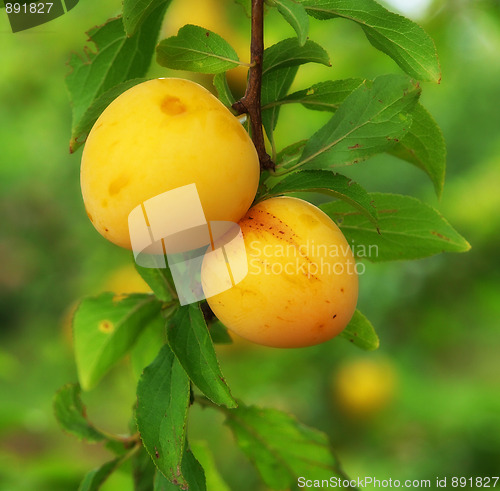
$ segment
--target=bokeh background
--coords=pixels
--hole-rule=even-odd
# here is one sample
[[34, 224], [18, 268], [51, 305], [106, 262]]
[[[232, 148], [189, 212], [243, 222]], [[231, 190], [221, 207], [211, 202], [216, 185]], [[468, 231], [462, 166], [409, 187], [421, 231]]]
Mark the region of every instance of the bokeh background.
[[[302, 421], [327, 432], [348, 476], [402, 479], [433, 479], [437, 477], [498, 475], [500, 460], [500, 284], [499, 280], [500, 138], [500, 2], [493, 0], [394, 0], [391, 6], [421, 23], [436, 41], [444, 76], [440, 85], [425, 84], [422, 99], [442, 128], [448, 145], [447, 185], [439, 202], [426, 176], [414, 166], [385, 155], [344, 170], [369, 190], [412, 194], [438, 208], [473, 246], [468, 254], [439, 256], [414, 262], [368, 265], [362, 278], [359, 306], [375, 325], [382, 341], [378, 352], [364, 353], [344, 341], [335, 340], [314, 348], [288, 351], [256, 347], [240, 340], [219, 348], [222, 368], [234, 394], [247, 402], [289, 410]], [[84, 473], [110, 458], [104, 447], [86, 445], [59, 431], [51, 409], [53, 393], [66, 382], [76, 381], [71, 342], [71, 313], [80, 297], [108, 290], [123, 292], [145, 289], [133, 269], [130, 254], [107, 243], [96, 233], [85, 215], [79, 188], [79, 153], [68, 154], [71, 113], [64, 81], [70, 51], [82, 51], [88, 29], [119, 13], [120, 0], [101, 2], [84, 1], [63, 17], [28, 31], [12, 34], [4, 11], [0, 11], [0, 491], [75, 491]], [[310, 37], [326, 47], [332, 58], [333, 68], [307, 66], [301, 69], [293, 88], [299, 89], [317, 81], [354, 76], [369, 77], [400, 70], [389, 58], [371, 47], [358, 27], [342, 19], [324, 23], [312, 21]], [[245, 62], [250, 29], [241, 9], [229, 0], [174, 0], [165, 23], [163, 36], [175, 34], [178, 27], [188, 22], [208, 27], [229, 39]], [[190, 423], [191, 440], [207, 440], [231, 489], [246, 491], [264, 490], [255, 472], [239, 451], [218, 412], [193, 408]], [[103, 429], [125, 433], [134, 401], [135, 380], [127, 359], [122, 362], [92, 391], [83, 395], [91, 419]], [[328, 116], [285, 105], [276, 136], [279, 147], [311, 134]], [[294, 34], [292, 29], [273, 11], [266, 20], [267, 45]], [[133, 489], [125, 468], [120, 470], [103, 486], [106, 491]], [[245, 72], [236, 70], [230, 77], [235, 93], [243, 91]], [[152, 67], [151, 76], [170, 75], [166, 70]], [[209, 87], [210, 78], [196, 78]]]

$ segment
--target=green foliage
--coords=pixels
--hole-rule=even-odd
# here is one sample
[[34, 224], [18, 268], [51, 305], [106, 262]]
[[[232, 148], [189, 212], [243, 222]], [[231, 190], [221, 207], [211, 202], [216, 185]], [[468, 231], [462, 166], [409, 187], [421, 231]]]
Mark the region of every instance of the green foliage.
[[[436, 210], [412, 197], [369, 192], [345, 176], [333, 172], [331, 168], [353, 164], [385, 151], [420, 168], [429, 176], [439, 196], [443, 189], [447, 153], [441, 131], [426, 109], [418, 103], [421, 91], [419, 80], [440, 81], [440, 70], [433, 41], [416, 23], [388, 11], [373, 0], [268, 0], [296, 32], [298, 36], [280, 41], [264, 50], [261, 97], [262, 121], [277, 169], [263, 173], [258, 199], [299, 192], [318, 192], [336, 199], [320, 207], [338, 224], [359, 257], [375, 262], [402, 259], [416, 259], [443, 252], [463, 252], [471, 247]], [[240, 448], [255, 465], [266, 486], [273, 489], [286, 489], [295, 484], [298, 476], [320, 480], [344, 476], [326, 435], [303, 425], [284, 412], [236, 403], [222, 374], [213, 343], [232, 343], [224, 324], [207, 314], [206, 305], [179, 306], [169, 269], [136, 268], [153, 291], [153, 295], [136, 294], [117, 299], [110, 293], [84, 299], [74, 317], [75, 357], [81, 388], [92, 389], [113, 365], [128, 354], [137, 382], [136, 432], [122, 438], [104, 434], [87, 421], [78, 385], [67, 385], [55, 396], [54, 411], [64, 430], [90, 442], [104, 441], [120, 457], [85, 475], [80, 490], [96, 490], [122, 462], [129, 459], [136, 490], [172, 491], [180, 488], [195, 491], [224, 491], [228, 489], [206, 444], [195, 443], [191, 449], [186, 436], [190, 404], [198, 403], [222, 410]], [[123, 0], [123, 18], [112, 19], [88, 33], [96, 51], [88, 52], [85, 60], [73, 55], [67, 80], [73, 111], [71, 150], [79, 147], [102, 111], [122, 92], [146, 79], [165, 11], [171, 0]], [[359, 78], [321, 81], [289, 94], [300, 66], [311, 62], [331, 67], [329, 53], [309, 37], [309, 15], [320, 20], [344, 18], [359, 24], [372, 45], [389, 56], [408, 74], [380, 75], [372, 81]], [[220, 100], [229, 108], [235, 101], [225, 72], [242, 64], [232, 46], [216, 33], [190, 23], [156, 46], [156, 63], [165, 68], [211, 74]], [[332, 113], [331, 119], [308, 139], [279, 150], [274, 135], [282, 105], [300, 104], [307, 109]], [[380, 340], [368, 319], [357, 310], [341, 336], [362, 350], [376, 350]], [[250, 0], [235, 0], [249, 12]], [[205, 396], [195, 396], [194, 384]], [[362, 255], [373, 246], [377, 253]]]
[[226, 328], [221, 321], [215, 319], [208, 324], [209, 333], [212, 339], [213, 343], [218, 344], [230, 344], [233, 342]]
[[270, 71], [265, 74], [262, 79], [262, 85], [261, 98], [263, 107], [262, 116], [262, 121], [268, 138], [274, 145], [273, 132], [276, 127], [278, 121], [280, 110], [280, 106], [271, 104], [281, 99], [287, 94], [293, 82], [298, 70], [298, 66], [291, 66], [286, 68]]
[[416, 104], [411, 112], [412, 124], [408, 132], [401, 141], [389, 150], [390, 153], [417, 166], [427, 173], [433, 183], [437, 195], [440, 197], [443, 189], [445, 177], [446, 163], [446, 148], [444, 138], [440, 129], [428, 111], [420, 104]]
[[67, 432], [75, 436], [80, 440], [84, 440], [89, 443], [93, 443], [100, 442], [106, 439], [106, 436], [98, 430], [87, 420], [85, 407], [82, 402], [80, 396], [80, 386], [77, 384], [67, 384], [58, 391], [55, 396], [53, 405], [56, 418], [63, 429]]
[[366, 81], [346, 98], [329, 122], [309, 139], [296, 167], [305, 168], [323, 168], [356, 163], [388, 149], [401, 139], [408, 131], [412, 120], [408, 113], [416, 103], [420, 94], [419, 86], [403, 75], [382, 75], [372, 82]]
[[230, 489], [217, 469], [214, 457], [206, 441], [195, 441], [191, 443], [191, 449], [199, 463], [201, 464], [204, 470], [206, 481], [207, 491], [230, 491]]
[[130, 351], [130, 359], [133, 371], [137, 379], [139, 379], [145, 367], [152, 363], [167, 340], [165, 326], [165, 320], [163, 316], [158, 315], [147, 325], [143, 329], [134, 345]]
[[134, 483], [134, 491], [151, 491], [154, 487], [154, 480], [156, 469], [152, 460], [145, 448], [141, 446], [133, 455], [131, 458], [132, 470], [132, 475]]
[[246, 15], [250, 18], [251, 16], [251, 0], [233, 0], [242, 7]]
[[[143, 21], [133, 36], [127, 37], [121, 18], [110, 19], [105, 25], [91, 29], [88, 33], [89, 39], [95, 46], [95, 53], [86, 47], [84, 59], [74, 53], [68, 62], [71, 70], [67, 77], [66, 82], [68, 88], [73, 109], [72, 128], [72, 137], [70, 143], [71, 150], [75, 150], [84, 142], [76, 140], [88, 129], [91, 119], [96, 119], [104, 108], [111, 94], [96, 103], [99, 98], [118, 85], [131, 80], [145, 76], [149, 67], [165, 10], [167, 6], [165, 2], [160, 2]], [[121, 89], [115, 89], [116, 94]]]
[[173, 288], [173, 281], [170, 270], [167, 268], [162, 269], [156, 268], [148, 268], [140, 266], [134, 262], [135, 267], [137, 271], [154, 293], [158, 300], [165, 302], [169, 302], [176, 298], [176, 294]]
[[120, 464], [122, 460], [121, 458], [117, 458], [104, 464], [98, 468], [87, 473], [80, 485], [78, 491], [95, 491], [99, 490], [104, 483], [114, 471]]
[[352, 79], [336, 80], [322, 82], [315, 84], [309, 88], [295, 92], [280, 100], [276, 101], [276, 104], [300, 103], [305, 107], [312, 110], [335, 112], [343, 101], [356, 89], [363, 83], [363, 79], [350, 78]]
[[380, 342], [373, 326], [367, 318], [358, 310], [356, 310], [350, 322], [342, 332], [342, 333], [339, 335], [363, 350], [370, 351], [378, 349]]
[[266, 485], [272, 489], [286, 489], [296, 483], [298, 477], [304, 476], [310, 479], [328, 479], [333, 476], [342, 477], [338, 462], [332, 453], [328, 439], [324, 434], [300, 423], [290, 415], [274, 409], [264, 409], [253, 406], [246, 406], [240, 403], [238, 408], [228, 412], [226, 422], [233, 432], [240, 447], [246, 455], [255, 465]]
[[345, 201], [365, 215], [375, 226], [377, 223], [377, 212], [369, 195], [361, 186], [345, 176], [330, 171], [314, 170], [307, 170], [294, 173], [287, 176], [277, 184], [268, 192], [269, 196], [273, 196], [304, 191], [324, 193]]
[[440, 82], [441, 74], [434, 42], [421, 27], [408, 19], [388, 11], [374, 0], [358, 0], [354, 2], [347, 0], [303, 0], [302, 3], [305, 7], [308, 14], [322, 20], [338, 17], [348, 19], [359, 24], [372, 46], [389, 55], [407, 74], [420, 80]]
[[137, 425], [144, 445], [158, 469], [171, 481], [175, 480], [180, 484], [186, 486], [188, 477], [184, 475], [181, 469], [185, 447], [186, 435], [187, 414], [189, 403], [189, 379], [179, 362], [169, 347], [165, 345], [151, 365], [146, 368], [139, 382], [137, 390], [137, 409], [136, 413]]
[[290, 38], [279, 42], [268, 48], [264, 51], [263, 64], [263, 78], [268, 73], [274, 70], [282, 69], [288, 67], [301, 65], [312, 62], [330, 66], [330, 59], [328, 53], [319, 45], [312, 41], [306, 41], [303, 46], [298, 42], [297, 38]]
[[83, 300], [76, 311], [73, 323], [74, 336], [75, 356], [80, 384], [84, 390], [88, 390], [95, 386], [102, 376], [120, 359], [125, 355], [135, 342], [141, 331], [147, 324], [159, 314], [161, 304], [153, 296], [146, 294], [133, 294], [120, 299], [111, 293], [105, 293], [95, 297], [90, 297]]
[[208, 331], [207, 326], [200, 308], [196, 305], [189, 305], [179, 308], [173, 316], [168, 320], [167, 327], [168, 339], [171, 347], [192, 381], [208, 398], [217, 404], [234, 408], [237, 404], [233, 398], [222, 374], [218, 363], [212, 340]]
[[137, 30], [155, 10], [164, 6], [168, 7], [172, 0], [124, 0], [123, 5], [123, 22], [125, 30], [128, 36], [134, 35]]
[[215, 75], [213, 79], [214, 87], [216, 88], [218, 97], [225, 106], [230, 107], [236, 102], [234, 97], [228, 85], [227, 78], [225, 73], [220, 73]]
[[222, 73], [241, 64], [237, 54], [233, 48], [220, 36], [210, 31], [199, 26], [191, 25], [186, 25], [180, 29], [177, 35], [166, 39], [160, 42], [157, 48], [157, 61], [160, 65], [173, 69], [212, 74]]
[[154, 491], [178, 491], [180, 486], [181, 489], [188, 489], [194, 491], [205, 491], [207, 490], [204, 472], [202, 467], [193, 454], [190, 449], [186, 449], [182, 461], [181, 469], [180, 470], [183, 476], [186, 476], [186, 482], [185, 484], [169, 481], [163, 474], [159, 473], [156, 474], [154, 485]]
[[293, 0], [273, 0], [273, 3], [283, 17], [292, 27], [296, 31], [300, 46], [303, 46], [306, 42], [309, 29], [309, 20], [308, 15], [303, 5]]
[[366, 254], [366, 259], [375, 262], [393, 260], [405, 260], [422, 258], [443, 252], [464, 252], [470, 249], [470, 245], [435, 209], [413, 197], [391, 194], [369, 193], [378, 211], [379, 232], [375, 229], [361, 213], [353, 212], [352, 208], [339, 201], [325, 204], [319, 207], [337, 223], [349, 241], [366, 247], [362, 248], [357, 247], [355, 252], [365, 254], [365, 251], [372, 250], [377, 253]]

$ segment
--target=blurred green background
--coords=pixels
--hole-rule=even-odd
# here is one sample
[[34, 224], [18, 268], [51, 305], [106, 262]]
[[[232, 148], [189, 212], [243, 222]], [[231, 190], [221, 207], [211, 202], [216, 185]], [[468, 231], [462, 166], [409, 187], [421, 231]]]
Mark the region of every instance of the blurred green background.
[[[405, 8], [408, 15], [422, 24], [436, 41], [443, 72], [442, 85], [425, 84], [422, 99], [443, 130], [448, 146], [447, 184], [440, 202], [425, 175], [413, 166], [385, 155], [343, 170], [370, 191], [408, 193], [436, 206], [473, 246], [468, 254], [439, 256], [409, 263], [368, 264], [361, 280], [359, 307], [376, 326], [382, 342], [378, 352], [364, 353], [340, 339], [302, 350], [280, 350], [256, 347], [240, 340], [219, 349], [222, 367], [234, 394], [247, 402], [291, 411], [302, 421], [327, 432], [349, 477], [373, 476], [382, 479], [433, 479], [437, 476], [497, 476], [500, 462], [500, 285], [499, 226], [500, 192], [500, 4], [493, 0], [393, 1], [393, 7]], [[82, 50], [88, 29], [119, 13], [119, 0], [104, 2], [83, 1], [65, 16], [28, 31], [12, 34], [4, 11], [0, 11], [0, 317], [0, 491], [41, 491], [76, 490], [84, 473], [110, 458], [105, 448], [83, 444], [62, 433], [52, 415], [52, 394], [66, 382], [77, 381], [71, 346], [71, 312], [80, 297], [109, 289], [123, 292], [143, 288], [132, 269], [130, 254], [104, 241], [86, 218], [79, 188], [79, 153], [68, 155], [71, 115], [64, 80], [69, 52]], [[354, 76], [369, 77], [400, 70], [389, 58], [371, 47], [358, 27], [344, 20], [312, 23], [310, 37], [326, 47], [332, 58], [333, 68], [307, 66], [301, 69], [293, 88], [302, 88], [321, 80]], [[162, 34], [171, 35], [184, 22], [198, 23], [225, 36], [247, 61], [248, 20], [231, 0], [174, 0]], [[255, 472], [240, 453], [218, 412], [195, 407], [190, 422], [191, 440], [207, 440], [231, 489], [246, 491], [263, 490]], [[135, 379], [126, 359], [92, 391], [83, 395], [91, 419], [105, 430], [125, 433], [134, 401]], [[311, 134], [329, 116], [285, 105], [276, 138], [279, 147]], [[266, 38], [268, 45], [294, 33], [273, 11], [267, 17]], [[130, 491], [133, 487], [124, 468], [105, 483], [104, 490]], [[235, 92], [242, 91], [245, 74], [236, 72], [230, 79]], [[151, 76], [171, 74], [158, 67], [151, 69]], [[197, 78], [203, 83], [210, 85], [210, 78]]]

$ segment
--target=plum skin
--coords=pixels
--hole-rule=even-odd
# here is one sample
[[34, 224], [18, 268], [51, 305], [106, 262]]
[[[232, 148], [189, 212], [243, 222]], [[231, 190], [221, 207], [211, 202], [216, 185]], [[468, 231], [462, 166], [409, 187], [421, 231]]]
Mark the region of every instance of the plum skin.
[[[243, 234], [246, 251], [240, 259], [248, 263], [248, 273], [244, 279], [229, 289], [206, 299], [213, 312], [226, 327], [240, 336], [255, 343], [273, 347], [289, 348], [310, 346], [324, 342], [338, 335], [348, 324], [355, 310], [358, 296], [358, 277], [352, 252], [346, 239], [335, 223], [317, 207], [305, 201], [290, 197], [279, 197], [265, 200], [252, 207], [239, 223]], [[202, 271], [202, 281], [210, 281], [210, 257], [206, 256]]]
[[[122, 247], [131, 248], [128, 225], [128, 215], [136, 207], [148, 199], [175, 188], [195, 183], [207, 220], [239, 221], [251, 205], [257, 190], [260, 172], [257, 153], [249, 136], [235, 116], [211, 93], [195, 82], [176, 78], [164, 78], [143, 82], [129, 89], [115, 99], [100, 116], [90, 132], [83, 151], [80, 177], [82, 194], [87, 213], [94, 226], [105, 238]], [[166, 215], [176, 210], [165, 210]]]

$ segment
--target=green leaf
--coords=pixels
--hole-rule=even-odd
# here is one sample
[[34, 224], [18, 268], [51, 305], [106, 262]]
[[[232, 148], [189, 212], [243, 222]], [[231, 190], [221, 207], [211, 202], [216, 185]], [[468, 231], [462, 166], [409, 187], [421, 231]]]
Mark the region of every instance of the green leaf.
[[272, 71], [292, 66], [296, 66], [311, 62], [322, 64], [327, 66], [331, 66], [328, 53], [319, 45], [312, 41], [308, 41], [301, 47], [297, 38], [290, 38], [279, 42], [266, 49], [263, 56], [263, 76]]
[[134, 34], [140, 26], [148, 17], [153, 11], [162, 6], [168, 7], [172, 0], [123, 0], [123, 24], [128, 36], [130, 36]]
[[208, 322], [208, 327], [210, 335], [214, 344], [232, 344], [233, 340], [229, 334], [227, 329], [223, 323], [217, 319], [216, 319], [209, 323]]
[[430, 178], [433, 183], [437, 195], [440, 197], [443, 189], [446, 169], [446, 145], [441, 131], [433, 118], [421, 104], [417, 104], [411, 113], [412, 119], [412, 124], [409, 131], [404, 138], [391, 149], [389, 153], [415, 165], [424, 171]]
[[112, 365], [124, 356], [133, 345], [143, 328], [160, 313], [161, 304], [150, 294], [133, 294], [123, 298], [117, 297], [112, 293], [107, 292], [95, 297], [89, 297], [83, 300], [77, 310], [73, 321], [75, 356], [79, 380], [83, 390], [88, 390], [96, 385], [102, 376], [110, 369]]
[[[70, 58], [69, 65], [72, 69], [65, 80], [73, 107], [71, 151], [75, 150], [83, 143], [75, 139], [81, 135], [81, 131], [77, 131], [79, 126], [87, 127], [89, 119], [89, 109], [99, 97], [117, 85], [127, 81], [145, 76], [150, 64], [160, 29], [166, 4], [163, 3], [152, 11], [132, 37], [127, 37], [121, 18], [111, 19], [104, 25], [91, 29], [88, 33], [89, 39], [95, 46], [95, 53], [86, 47], [84, 59], [74, 53]], [[93, 110], [90, 115], [96, 114]]]
[[298, 91], [277, 102], [279, 104], [300, 103], [308, 109], [313, 110], [335, 112], [343, 101], [356, 89], [363, 83], [363, 79], [352, 78], [346, 79], [322, 82], [314, 85], [307, 89]]
[[85, 141], [90, 130], [101, 114], [108, 106], [112, 102], [121, 94], [130, 88], [147, 80], [146, 78], [136, 78], [117, 85], [107, 91], [96, 99], [94, 101], [82, 116], [75, 126], [72, 128], [72, 132], [70, 144], [70, 148], [72, 152], [79, 148]]
[[81, 400], [80, 396], [81, 390], [79, 384], [67, 384], [60, 389], [56, 394], [54, 398], [53, 407], [56, 418], [63, 430], [75, 436], [80, 440], [84, 440], [89, 443], [93, 443], [100, 442], [108, 438], [93, 426], [86, 418], [86, 410]]
[[145, 368], [154, 361], [160, 350], [167, 341], [166, 337], [165, 320], [162, 315], [157, 315], [143, 330], [137, 340], [130, 353], [132, 368], [137, 380], [140, 378]]
[[[288, 92], [294, 80], [298, 70], [298, 66], [294, 66], [268, 72], [262, 79], [261, 104], [265, 106], [284, 97]], [[262, 120], [267, 136], [272, 143], [273, 141], [273, 130], [275, 129], [278, 119], [280, 110], [280, 106], [274, 106], [270, 108], [262, 111]]]
[[167, 322], [167, 334], [170, 345], [191, 380], [210, 400], [219, 405], [224, 405], [231, 408], [237, 405], [224, 379], [219, 366], [212, 340], [209, 334], [205, 320], [198, 304], [180, 307]]
[[240, 5], [243, 9], [244, 10], [246, 15], [250, 18], [251, 16], [251, 0], [234, 0], [235, 3]]
[[367, 318], [358, 310], [356, 310], [351, 320], [344, 330], [341, 332], [340, 336], [362, 349], [368, 351], [372, 351], [378, 349], [380, 342], [373, 326]]
[[309, 20], [308, 15], [303, 5], [293, 0], [274, 0], [274, 3], [282, 16], [292, 27], [296, 31], [300, 46], [303, 46], [307, 39], [309, 28]]
[[214, 76], [213, 81], [214, 86], [217, 91], [218, 97], [225, 106], [231, 107], [236, 101], [229, 87], [227, 80], [226, 73], [219, 73]]
[[183, 475], [187, 476], [187, 479], [189, 487], [189, 491], [206, 491], [206, 483], [204, 471], [201, 465], [193, 454], [190, 449], [186, 449], [185, 452], [182, 463], [182, 469]]
[[186, 429], [190, 390], [188, 377], [169, 347], [165, 345], [151, 365], [146, 368], [139, 382], [137, 390], [137, 408], [136, 415], [138, 428], [145, 447], [158, 469], [171, 481], [177, 481], [180, 485], [187, 486], [187, 481], [181, 470], [181, 465], [185, 447]]
[[154, 486], [154, 481], [156, 468], [150, 456], [142, 445], [137, 452], [131, 457], [132, 471], [132, 476], [134, 483], [134, 491], [151, 491]]
[[174, 289], [172, 276], [169, 268], [148, 268], [140, 266], [134, 261], [135, 268], [139, 274], [150, 287], [158, 299], [163, 302], [169, 302], [176, 298], [176, 294]]
[[338, 463], [332, 452], [326, 435], [314, 429], [300, 423], [290, 415], [274, 409], [263, 409], [253, 406], [245, 406], [240, 403], [239, 408], [228, 411], [226, 422], [233, 432], [240, 447], [246, 455], [255, 465], [266, 485], [271, 488], [280, 490], [290, 488], [302, 476], [308, 479], [329, 479], [333, 476], [344, 477], [340, 472]]
[[122, 458], [118, 458], [104, 464], [97, 469], [93, 470], [86, 474], [77, 491], [95, 491], [99, 490], [109, 476], [113, 473], [123, 460]]
[[376, 78], [373, 82], [366, 81], [345, 99], [329, 122], [311, 137], [305, 147], [299, 162], [302, 168], [323, 168], [359, 162], [373, 155], [387, 150], [406, 135], [411, 124], [411, 117], [406, 114], [416, 103], [420, 94], [420, 87], [403, 75], [385, 75]]
[[[297, 163], [305, 145], [307, 142], [307, 140], [300, 140], [284, 148], [277, 154], [276, 161], [276, 168], [285, 168], [287, 169], [293, 167]], [[271, 179], [274, 177], [272, 175]]]
[[[189, 489], [189, 491], [207, 491], [204, 471], [202, 466], [197, 460], [190, 449], [186, 449], [182, 461], [181, 469], [182, 475], [186, 477], [187, 484], [188, 488], [181, 487], [181, 489]], [[157, 472], [156, 475], [154, 485], [154, 491], [179, 491], [179, 486], [167, 480], [161, 473]]]
[[404, 17], [389, 11], [373, 0], [357, 0], [353, 2], [349, 0], [301, 0], [308, 14], [322, 20], [338, 17], [348, 19], [357, 23], [363, 30], [370, 43], [377, 49], [387, 54], [409, 75], [420, 80], [440, 82], [441, 76], [440, 68], [434, 42], [430, 37], [419, 25]]
[[164, 67], [181, 70], [212, 74], [222, 73], [241, 64], [237, 54], [233, 48], [220, 36], [202, 27], [188, 24], [179, 29], [177, 36], [173, 36], [160, 42], [157, 48], [157, 62]]
[[196, 458], [203, 468], [205, 473], [207, 491], [231, 491], [230, 489], [221, 476], [217, 468], [215, 460], [207, 442], [203, 441], [196, 441], [190, 443], [192, 451]]
[[351, 208], [342, 202], [333, 202], [320, 205], [321, 209], [337, 223], [349, 242], [354, 244], [353, 251], [357, 257], [366, 259], [373, 262], [379, 262], [391, 260], [404, 260], [424, 258], [443, 252], [464, 252], [470, 249], [470, 245], [435, 209], [413, 197], [392, 194], [370, 193], [378, 212], [379, 234], [368, 220], [358, 212], [353, 212]]
[[314, 170], [307, 170], [294, 173], [289, 175], [284, 178], [269, 190], [269, 196], [275, 196], [288, 193], [305, 191], [322, 193], [331, 195], [350, 204], [350, 205], [358, 210], [374, 224], [377, 225], [377, 212], [369, 195], [360, 185], [345, 176], [330, 171]]

